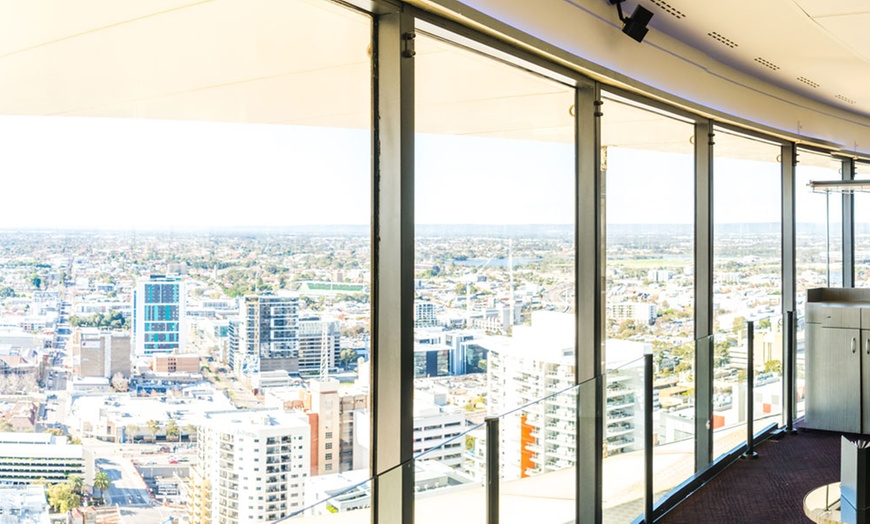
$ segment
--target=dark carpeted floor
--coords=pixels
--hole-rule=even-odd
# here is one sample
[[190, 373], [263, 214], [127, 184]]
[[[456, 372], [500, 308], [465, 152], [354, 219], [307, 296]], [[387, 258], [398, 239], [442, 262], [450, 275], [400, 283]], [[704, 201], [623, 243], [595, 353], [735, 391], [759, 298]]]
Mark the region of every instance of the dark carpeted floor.
[[759, 457], [755, 460], [741, 460], [728, 468], [656, 522], [667, 524], [727, 523], [732, 524], [757, 523], [762, 524], [811, 522], [803, 513], [803, 499], [808, 492], [824, 484], [839, 481], [841, 434], [837, 433], [800, 429], [799, 433], [786, 436], [780, 440], [769, 440], [756, 447]]

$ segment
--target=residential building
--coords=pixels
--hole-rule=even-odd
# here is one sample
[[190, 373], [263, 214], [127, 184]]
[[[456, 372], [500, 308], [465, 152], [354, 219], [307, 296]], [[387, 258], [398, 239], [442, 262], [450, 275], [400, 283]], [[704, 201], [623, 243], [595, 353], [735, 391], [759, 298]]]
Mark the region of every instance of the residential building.
[[368, 409], [368, 392], [355, 387], [341, 387], [336, 379], [309, 380], [307, 394], [303, 393], [303, 404], [315, 416], [317, 432], [311, 440], [317, 443], [316, 456], [312, 448], [312, 475], [321, 475], [348, 471], [353, 469], [354, 455], [353, 444], [355, 431], [354, 412]]
[[39, 407], [36, 403], [28, 401], [20, 401], [15, 403], [11, 409], [3, 413], [0, 417], [10, 425], [10, 430], [14, 432], [31, 432], [35, 431], [39, 412]]
[[414, 323], [415, 327], [431, 327], [438, 326], [439, 324], [436, 313], [435, 304], [428, 301], [416, 300], [414, 306], [414, 310], [415, 314], [414, 319]]
[[238, 322], [230, 322], [230, 366], [237, 376], [251, 375], [263, 371], [285, 370], [294, 371], [298, 370], [299, 344], [299, 299], [295, 296], [260, 295], [258, 296], [245, 296], [242, 302]]
[[[573, 347], [574, 319], [572, 315], [540, 311], [533, 313], [531, 326], [515, 326], [514, 337], [492, 337], [479, 343], [489, 350], [487, 381], [490, 413], [509, 413], [517, 406], [527, 406], [504, 417], [501, 423], [503, 458], [502, 472], [505, 478], [515, 479], [574, 467], [577, 430], [577, 388], [570, 388], [574, 382], [574, 352]], [[639, 394], [643, 371], [638, 367], [646, 345], [627, 341], [608, 341], [609, 367], [620, 368], [609, 373], [606, 388], [606, 422], [603, 453], [607, 456], [642, 448], [642, 420]], [[625, 366], [629, 362], [637, 362], [632, 366]], [[626, 355], [635, 357], [632, 361]]]
[[308, 317], [300, 319], [298, 335], [299, 347], [298, 370], [302, 373], [316, 373], [336, 369], [340, 356], [341, 346], [340, 321], [323, 317]]
[[198, 429], [197, 446], [198, 462], [192, 467], [190, 494], [190, 518], [192, 523], [209, 524], [229, 524], [278, 520], [303, 507], [306, 478], [310, 475], [310, 429], [307, 416], [300, 413], [288, 413], [281, 410], [245, 410], [208, 414]]
[[72, 332], [68, 346], [71, 352], [72, 360], [73, 375], [80, 378], [93, 377], [112, 378], [117, 372], [124, 376], [129, 376], [131, 372], [131, 335], [121, 332], [103, 331], [98, 328], [86, 327], [76, 327]]
[[133, 296], [133, 328], [132, 332], [134, 352], [135, 357], [147, 357], [154, 353], [186, 352], [186, 345], [185, 288], [183, 278], [176, 276], [150, 275], [149, 278], [138, 281]]
[[[460, 407], [448, 404], [445, 393], [417, 389], [415, 393], [413, 428], [413, 452], [415, 456], [415, 462], [428, 461], [436, 461], [457, 470], [462, 468], [465, 449], [465, 440], [459, 437], [466, 427], [465, 411]], [[364, 437], [369, 433], [371, 423], [368, 410], [356, 410], [354, 414], [355, 434], [353, 456], [354, 461], [353, 469], [369, 468], [369, 456], [370, 450], [368, 440]]]
[[198, 354], [156, 354], [152, 356], [151, 369], [156, 373], [200, 373], [200, 358]]
[[621, 302], [608, 305], [608, 311], [610, 318], [620, 321], [625, 320], [632, 320], [650, 325], [656, 322], [657, 314], [657, 306], [651, 303], [631, 302]]

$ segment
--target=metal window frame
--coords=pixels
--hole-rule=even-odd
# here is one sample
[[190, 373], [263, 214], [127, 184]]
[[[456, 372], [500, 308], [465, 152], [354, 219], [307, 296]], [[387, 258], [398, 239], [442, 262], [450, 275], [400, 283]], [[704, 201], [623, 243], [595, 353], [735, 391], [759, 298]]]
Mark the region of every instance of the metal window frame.
[[695, 295], [695, 338], [697, 342], [695, 350], [695, 472], [701, 472], [713, 463], [713, 436], [712, 432], [713, 360], [713, 281], [714, 213], [713, 171], [714, 125], [711, 120], [696, 122], [695, 127]]
[[[783, 281], [784, 307], [794, 306], [794, 164], [788, 162], [787, 150], [796, 159], [795, 145], [773, 135], [724, 123], [662, 101], [590, 79], [582, 73], [528, 48], [395, 0], [349, 0], [343, 1], [374, 15], [373, 61], [374, 70], [372, 269], [372, 470], [374, 475], [411, 459], [413, 378], [413, 157], [414, 131], [413, 62], [403, 35], [412, 34], [419, 24], [436, 36], [575, 88], [575, 202], [575, 269], [576, 323], [575, 382], [595, 381], [595, 396], [581, 398], [578, 412], [596, 411], [595, 425], [578, 426], [576, 505], [578, 522], [601, 522], [603, 439], [604, 305], [604, 264], [605, 206], [601, 172], [600, 107], [602, 89], [695, 124], [695, 337], [701, 342], [696, 353], [696, 472], [703, 472], [713, 466], [712, 409], [712, 347], [702, 347], [712, 334], [713, 220], [713, 126], [783, 147]], [[372, 522], [413, 522], [413, 471], [402, 467], [396, 476], [374, 482]]]
[[373, 523], [414, 522], [413, 411], [414, 194], [414, 64], [413, 56], [414, 18], [408, 8], [399, 7], [374, 16], [373, 49], [372, 230], [372, 269], [371, 436], [371, 470], [374, 477], [371, 518]]

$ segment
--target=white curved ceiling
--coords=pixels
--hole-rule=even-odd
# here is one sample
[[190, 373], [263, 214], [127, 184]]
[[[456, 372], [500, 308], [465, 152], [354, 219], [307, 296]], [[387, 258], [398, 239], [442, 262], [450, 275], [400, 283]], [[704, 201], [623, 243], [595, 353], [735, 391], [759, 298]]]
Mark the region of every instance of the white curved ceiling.
[[[71, 3], [66, 0], [0, 0], [0, 114], [55, 115], [189, 119], [367, 127], [370, 71], [369, 26], [363, 17], [318, 0], [92, 0]], [[621, 34], [615, 8], [605, 0], [410, 0], [416, 4], [463, 16], [468, 6], [568, 53], [696, 104], [769, 127], [870, 155], [870, 3], [853, 0], [736, 0], [709, 2], [694, 0], [641, 0], [654, 14], [646, 40], [641, 45]], [[481, 69], [466, 83], [505, 89], [494, 76]], [[454, 81], [434, 72], [423, 84]], [[631, 13], [638, 1], [625, 0], [625, 12]]]
[[870, 3], [858, 0], [833, 1], [829, 0], [737, 0], [706, 2], [694, 0], [642, 0], [641, 4], [656, 14], [650, 24], [651, 32], [659, 31], [688, 44], [731, 66], [801, 94], [847, 110], [870, 116]]
[[489, 27], [523, 45], [529, 45], [590, 74], [673, 101], [691, 109], [764, 130], [781, 133], [793, 139], [866, 155], [870, 148], [870, 3], [856, 0], [725, 0], [704, 2], [696, 0], [625, 0], [624, 13], [631, 14], [638, 2], [654, 13], [646, 39], [640, 44], [623, 34], [615, 7], [605, 0], [408, 0], [454, 18]]

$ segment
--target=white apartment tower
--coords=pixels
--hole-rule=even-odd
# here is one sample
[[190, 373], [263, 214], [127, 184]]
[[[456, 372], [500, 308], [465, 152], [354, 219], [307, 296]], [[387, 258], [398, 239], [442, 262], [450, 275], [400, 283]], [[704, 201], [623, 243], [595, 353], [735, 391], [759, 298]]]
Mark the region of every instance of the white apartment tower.
[[134, 356], [145, 357], [155, 353], [185, 352], [186, 348], [185, 291], [181, 277], [174, 276], [152, 275], [148, 278], [138, 281], [133, 296], [133, 338]]
[[189, 507], [191, 522], [227, 524], [276, 521], [303, 507], [305, 480], [310, 474], [310, 428], [307, 415], [279, 410], [251, 410], [209, 413], [198, 429], [197, 442], [198, 462], [191, 472], [191, 501]]
[[[514, 326], [513, 337], [489, 337], [478, 342], [488, 350], [488, 394], [490, 414], [502, 414], [521, 406], [528, 406], [505, 417], [501, 424], [503, 465], [502, 471], [505, 478], [514, 479], [573, 467], [575, 459], [577, 407], [577, 394], [592, 394], [593, 388], [574, 387], [574, 328], [573, 315], [541, 311], [532, 314], [532, 326]], [[638, 366], [628, 365], [607, 374], [605, 456], [637, 449], [642, 445], [642, 413], [640, 407], [640, 386], [642, 382], [642, 367], [639, 363], [646, 345], [627, 341], [608, 341], [608, 348], [621, 357], [635, 352]]]

